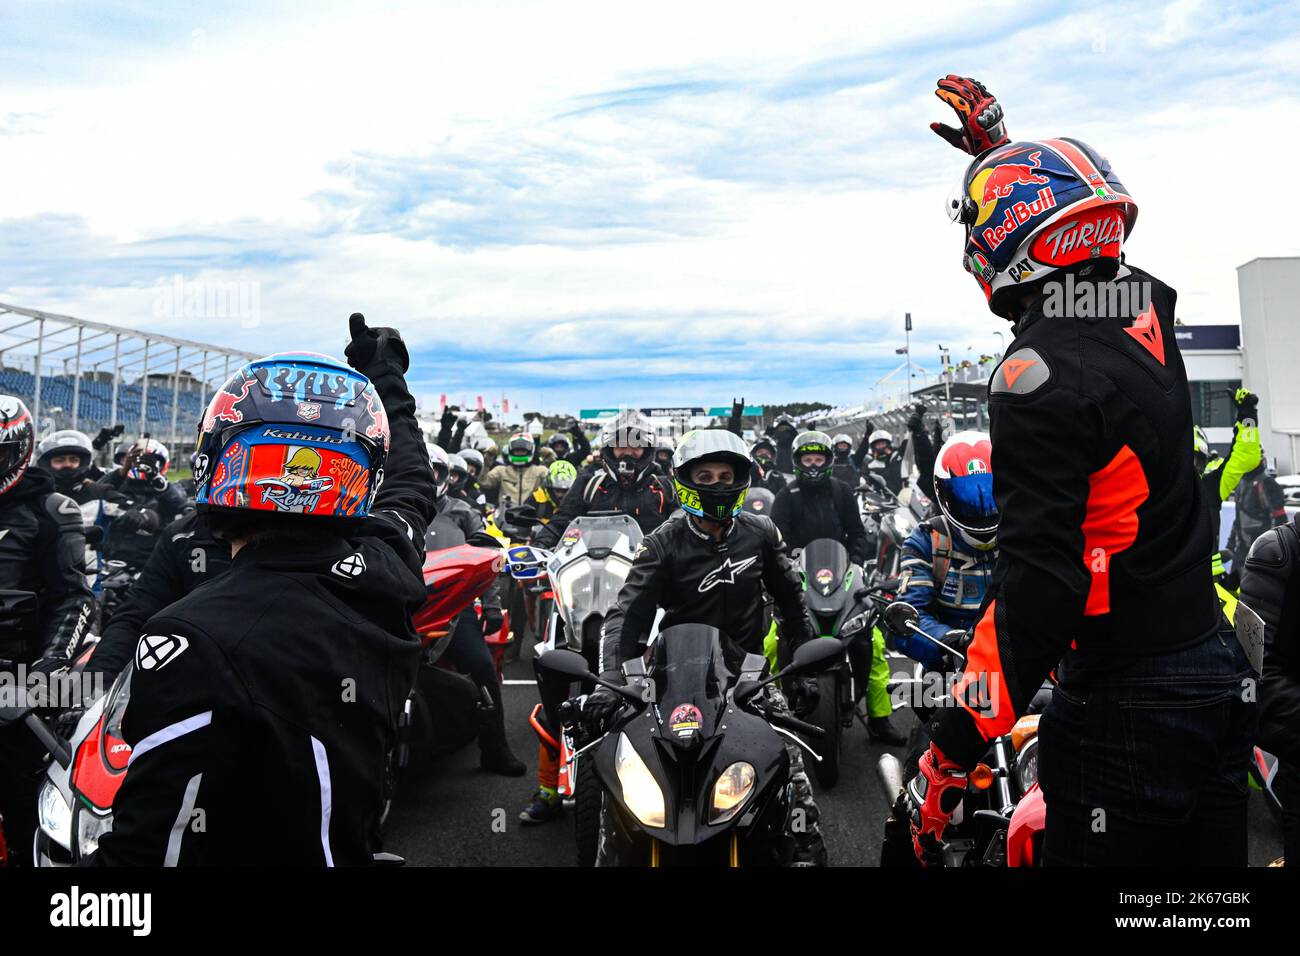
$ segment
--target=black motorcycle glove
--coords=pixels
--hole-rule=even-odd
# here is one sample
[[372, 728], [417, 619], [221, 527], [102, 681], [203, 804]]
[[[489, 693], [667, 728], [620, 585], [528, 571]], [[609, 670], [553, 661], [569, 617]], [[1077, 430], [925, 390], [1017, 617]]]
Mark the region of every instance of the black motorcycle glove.
[[45, 689], [42, 693], [37, 687], [29, 700], [30, 705], [39, 710], [57, 710], [60, 704], [59, 691], [63, 676], [69, 673], [70, 662], [65, 656], [40, 657], [27, 667], [28, 675], [41, 674], [45, 676]]
[[481, 618], [481, 629], [485, 637], [491, 634], [494, 634], [500, 630], [504, 622], [504, 618], [502, 610], [498, 608], [483, 608]]
[[409, 356], [406, 346], [397, 330], [385, 327], [368, 328], [362, 313], [353, 313], [349, 320], [351, 340], [345, 350], [345, 356], [350, 366], [365, 374], [377, 364], [386, 366], [404, 376], [409, 367]]
[[820, 700], [820, 686], [816, 677], [807, 676], [792, 678], [789, 703], [794, 714], [801, 716], [810, 713], [816, 709]]
[[114, 520], [114, 526], [121, 532], [131, 534], [156, 534], [160, 528], [160, 519], [158, 513], [150, 509], [140, 508], [126, 511], [117, 516]]
[[1245, 388], [1238, 388], [1234, 395], [1234, 403], [1236, 407], [1236, 421], [1241, 422], [1249, 421], [1257, 424], [1259, 396]]
[[600, 736], [623, 707], [623, 698], [612, 690], [599, 685], [592, 694], [588, 695], [584, 703], [581, 716], [584, 729], [591, 737]]

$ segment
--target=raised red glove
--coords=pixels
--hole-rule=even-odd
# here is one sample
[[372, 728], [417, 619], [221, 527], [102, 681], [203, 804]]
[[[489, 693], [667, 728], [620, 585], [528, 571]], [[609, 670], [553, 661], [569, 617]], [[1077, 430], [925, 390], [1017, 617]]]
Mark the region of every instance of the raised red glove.
[[910, 819], [914, 853], [923, 866], [940, 865], [942, 861], [943, 834], [967, 787], [966, 771], [945, 756], [933, 742], [920, 759], [917, 775], [911, 779], [907, 787], [913, 808]]
[[955, 147], [975, 156], [979, 156], [991, 149], [1009, 142], [1005, 127], [1002, 107], [984, 85], [975, 79], [951, 74], [937, 81], [936, 96], [951, 106], [957, 114], [961, 125], [956, 128], [937, 123], [930, 123], [931, 129]]

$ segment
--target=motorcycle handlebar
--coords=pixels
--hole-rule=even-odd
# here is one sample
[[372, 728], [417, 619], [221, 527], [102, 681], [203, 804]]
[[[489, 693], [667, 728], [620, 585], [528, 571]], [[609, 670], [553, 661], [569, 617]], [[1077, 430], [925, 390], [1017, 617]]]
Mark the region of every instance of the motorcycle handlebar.
[[805, 722], [787, 714], [779, 714], [768, 711], [764, 713], [765, 719], [773, 725], [802, 734], [816, 740], [823, 740], [827, 734], [824, 729], [810, 723]]

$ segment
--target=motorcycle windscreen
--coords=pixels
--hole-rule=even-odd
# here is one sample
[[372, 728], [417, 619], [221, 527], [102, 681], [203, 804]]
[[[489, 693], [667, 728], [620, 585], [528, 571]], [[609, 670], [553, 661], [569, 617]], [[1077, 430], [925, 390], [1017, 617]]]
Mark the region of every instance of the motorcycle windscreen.
[[803, 551], [803, 563], [809, 591], [822, 596], [830, 596], [843, 586], [850, 565], [848, 552], [842, 543], [833, 539], [821, 538], [810, 542]]
[[662, 631], [653, 645], [651, 674], [656, 683], [657, 703], [664, 737], [683, 743], [713, 735], [717, 716], [730, 675], [726, 666], [719, 632], [714, 628], [699, 624], [681, 624]]
[[594, 615], [605, 617], [614, 607], [631, 567], [631, 561], [643, 535], [635, 522], [625, 516], [609, 518], [577, 518], [567, 529], [563, 539], [572, 550], [573, 559], [566, 562], [552, 572], [552, 577], [558, 588], [561, 601], [571, 612], [570, 621], [581, 622]]
[[620, 553], [632, 558], [644, 535], [639, 526], [630, 516], [620, 514], [594, 517], [582, 516], [575, 519], [568, 525], [562, 538], [562, 546], [567, 547], [580, 541], [587, 551], [611, 551]]

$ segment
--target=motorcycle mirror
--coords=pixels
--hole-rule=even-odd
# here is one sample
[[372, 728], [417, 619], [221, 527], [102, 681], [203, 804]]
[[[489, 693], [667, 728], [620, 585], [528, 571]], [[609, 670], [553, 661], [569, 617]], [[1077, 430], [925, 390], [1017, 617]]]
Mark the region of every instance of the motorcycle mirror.
[[886, 625], [895, 635], [905, 636], [919, 623], [919, 615], [915, 607], [906, 602], [900, 601], [891, 602], [885, 609], [884, 616]]
[[733, 693], [733, 700], [736, 705], [743, 707], [759, 693], [768, 681], [742, 680], [737, 684]]
[[538, 665], [543, 669], [576, 680], [587, 680], [594, 679], [594, 675], [590, 673], [586, 659], [582, 655], [572, 651], [556, 649], [543, 653], [538, 659]]
[[817, 639], [807, 641], [795, 650], [791, 665], [782, 673], [816, 670], [842, 658], [845, 646], [837, 639]]

